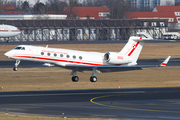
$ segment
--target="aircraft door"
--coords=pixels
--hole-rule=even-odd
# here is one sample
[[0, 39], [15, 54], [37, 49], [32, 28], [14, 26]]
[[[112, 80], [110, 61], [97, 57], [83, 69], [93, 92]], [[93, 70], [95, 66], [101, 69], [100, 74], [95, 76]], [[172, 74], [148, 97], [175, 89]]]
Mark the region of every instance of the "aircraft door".
[[31, 58], [37, 59], [35, 58], [37, 58], [37, 49], [36, 48], [32, 48], [32, 54]]

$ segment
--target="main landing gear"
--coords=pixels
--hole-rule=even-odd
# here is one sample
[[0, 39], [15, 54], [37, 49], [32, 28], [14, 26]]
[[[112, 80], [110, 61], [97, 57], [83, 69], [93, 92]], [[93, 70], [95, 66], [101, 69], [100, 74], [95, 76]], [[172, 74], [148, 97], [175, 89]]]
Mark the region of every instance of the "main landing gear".
[[79, 78], [78, 76], [73, 76], [72, 79], [73, 82], [78, 82]]
[[91, 82], [96, 82], [97, 81], [97, 77], [95, 76], [91, 76], [90, 79]]
[[[97, 76], [96, 78], [97, 75], [96, 68], [93, 68], [92, 70], [92, 74], [90, 78], [91, 83], [92, 82], [96, 82], [97, 80]], [[74, 82], [78, 82], [79, 81], [79, 77], [77, 75], [77, 70], [72, 70], [71, 74], [69, 75], [73, 75], [72, 78], [73, 83]]]
[[16, 71], [19, 69], [17, 68], [20, 63], [20, 60], [16, 60], [15, 66], [14, 66], [13, 70]]

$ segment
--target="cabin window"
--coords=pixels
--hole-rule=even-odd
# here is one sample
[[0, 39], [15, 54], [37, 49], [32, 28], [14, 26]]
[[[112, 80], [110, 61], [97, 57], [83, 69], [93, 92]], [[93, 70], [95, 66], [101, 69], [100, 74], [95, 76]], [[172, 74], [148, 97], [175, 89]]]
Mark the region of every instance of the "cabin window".
[[76, 59], [76, 57], [77, 56], [73, 55], [73, 58]]
[[82, 60], [82, 56], [79, 56], [79, 59]]
[[41, 52], [41, 55], [44, 55], [44, 52]]
[[69, 58], [71, 56], [67, 55], [66, 57]]
[[48, 56], [52, 55], [50, 54], [52, 53], [47, 53]]
[[63, 54], [60, 54], [60, 57], [63, 57]]
[[54, 54], [55, 58], [57, 55], [55, 52]]

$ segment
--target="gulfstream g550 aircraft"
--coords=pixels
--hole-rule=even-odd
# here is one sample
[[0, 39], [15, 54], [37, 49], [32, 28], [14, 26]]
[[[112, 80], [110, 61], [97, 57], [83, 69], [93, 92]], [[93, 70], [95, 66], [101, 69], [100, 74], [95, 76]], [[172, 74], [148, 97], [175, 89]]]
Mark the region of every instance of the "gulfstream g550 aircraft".
[[136, 37], [132, 36], [127, 43], [120, 52], [108, 52], [104, 53], [92, 52], [87, 52], [72, 50], [64, 49], [48, 48], [48, 46], [44, 47], [25, 45], [20, 45], [13, 49], [3, 54], [9, 58], [17, 60], [16, 61], [14, 68], [15, 71], [17, 71], [17, 68], [21, 60], [32, 61], [41, 62], [46, 63], [43, 65], [52, 66], [57, 66], [66, 68], [72, 70], [71, 74], [72, 76], [72, 81], [76, 83], [79, 79], [77, 75], [77, 71], [81, 72], [84, 71], [92, 71], [92, 76], [91, 74], [90, 81], [92, 82], [96, 82], [97, 80], [97, 71], [104, 72], [129, 71], [127, 70], [139, 70], [143, 68], [144, 67], [157, 67], [166, 66], [171, 56], [168, 56], [166, 60], [159, 65], [137, 65], [137, 60], [143, 47], [145, 41], [149, 40], [150, 39], [140, 37]]

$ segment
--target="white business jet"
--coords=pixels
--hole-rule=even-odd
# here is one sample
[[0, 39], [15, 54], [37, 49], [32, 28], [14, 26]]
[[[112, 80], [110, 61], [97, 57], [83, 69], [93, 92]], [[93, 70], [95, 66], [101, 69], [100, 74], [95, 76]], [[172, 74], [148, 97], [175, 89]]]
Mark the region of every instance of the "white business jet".
[[21, 31], [16, 27], [11, 25], [7, 25], [1, 24], [0, 27], [0, 38], [11, 37], [15, 36], [21, 33]]
[[17, 68], [21, 60], [40, 62], [46, 63], [43, 65], [52, 66], [57, 66], [65, 68], [72, 70], [71, 74], [72, 76], [72, 81], [76, 83], [79, 79], [77, 75], [77, 71], [81, 72], [86, 71], [92, 71], [92, 76], [91, 74], [90, 81], [92, 82], [96, 82], [97, 80], [97, 71], [100, 72], [112, 72], [123, 71], [136, 70], [140, 70], [144, 67], [157, 67], [166, 66], [171, 56], [169, 56], [159, 65], [137, 65], [137, 60], [143, 47], [145, 41], [150, 40], [150, 39], [139, 37], [131, 36], [128, 42], [120, 52], [108, 52], [104, 53], [92, 52], [88, 52], [72, 50], [64, 49], [48, 48], [48, 46], [44, 47], [25, 45], [20, 45], [9, 51], [3, 54], [9, 58], [17, 60], [14, 67], [14, 71], [17, 71]]

